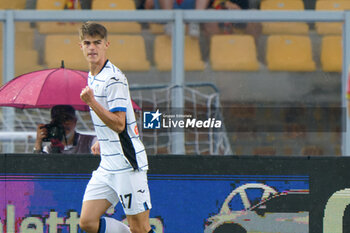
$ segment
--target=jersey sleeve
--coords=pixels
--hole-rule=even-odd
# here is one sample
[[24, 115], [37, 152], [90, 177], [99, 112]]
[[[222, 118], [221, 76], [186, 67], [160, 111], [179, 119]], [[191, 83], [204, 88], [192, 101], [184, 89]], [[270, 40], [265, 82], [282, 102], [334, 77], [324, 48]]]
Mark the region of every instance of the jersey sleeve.
[[107, 102], [110, 113], [111, 112], [121, 111], [126, 112], [127, 107], [127, 103], [129, 96], [128, 85], [125, 78], [123, 77], [113, 77], [109, 79], [109, 80], [106, 87], [107, 98]]

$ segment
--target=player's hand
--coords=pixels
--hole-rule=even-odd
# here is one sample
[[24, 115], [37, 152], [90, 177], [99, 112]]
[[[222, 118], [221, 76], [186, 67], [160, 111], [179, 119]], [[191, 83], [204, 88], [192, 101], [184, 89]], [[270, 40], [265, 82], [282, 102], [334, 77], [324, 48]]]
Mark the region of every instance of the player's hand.
[[85, 103], [89, 105], [92, 101], [93, 99], [94, 101], [94, 95], [93, 90], [89, 87], [87, 86], [81, 91], [80, 96], [81, 100], [85, 102]]
[[98, 141], [97, 140], [91, 148], [91, 150], [92, 154], [96, 155], [100, 155], [100, 145]]

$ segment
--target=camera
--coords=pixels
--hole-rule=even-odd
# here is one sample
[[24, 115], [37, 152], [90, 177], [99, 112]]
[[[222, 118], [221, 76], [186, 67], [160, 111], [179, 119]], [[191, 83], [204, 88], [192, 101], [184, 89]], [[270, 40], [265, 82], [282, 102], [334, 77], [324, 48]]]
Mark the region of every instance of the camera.
[[65, 135], [65, 130], [63, 125], [56, 121], [53, 122], [49, 124], [44, 125], [43, 127], [47, 129], [47, 137], [42, 140], [46, 142], [52, 141], [50, 140], [52, 139], [58, 139], [59, 141], [63, 141], [62, 140]]

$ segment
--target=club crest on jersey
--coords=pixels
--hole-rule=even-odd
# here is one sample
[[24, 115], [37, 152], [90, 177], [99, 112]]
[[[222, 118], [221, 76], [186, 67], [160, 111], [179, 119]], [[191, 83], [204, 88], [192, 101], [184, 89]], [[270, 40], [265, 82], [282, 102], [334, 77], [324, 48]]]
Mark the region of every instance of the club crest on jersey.
[[158, 108], [156, 112], [144, 112], [143, 117], [143, 125], [145, 129], [159, 129], [161, 126], [161, 117], [162, 113], [159, 112], [159, 110]]

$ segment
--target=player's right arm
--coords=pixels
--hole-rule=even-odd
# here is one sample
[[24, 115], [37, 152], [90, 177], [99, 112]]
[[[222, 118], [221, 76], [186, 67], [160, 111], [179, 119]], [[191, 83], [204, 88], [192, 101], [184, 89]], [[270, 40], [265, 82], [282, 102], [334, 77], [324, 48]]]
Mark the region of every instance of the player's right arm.
[[126, 118], [126, 112], [121, 111], [111, 112], [103, 107], [100, 103], [98, 103], [94, 96], [93, 90], [89, 87], [87, 85], [82, 91], [80, 95], [80, 97], [95, 113], [109, 128], [118, 133], [119, 133], [123, 132], [125, 128]]

